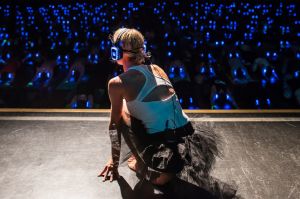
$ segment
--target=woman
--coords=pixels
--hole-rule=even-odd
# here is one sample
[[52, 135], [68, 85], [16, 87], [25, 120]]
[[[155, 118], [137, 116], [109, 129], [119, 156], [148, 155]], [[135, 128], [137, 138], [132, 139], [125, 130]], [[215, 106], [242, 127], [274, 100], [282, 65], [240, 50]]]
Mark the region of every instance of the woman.
[[228, 187], [226, 190], [222, 190], [221, 186], [216, 186], [216, 182], [209, 174], [215, 158], [219, 153], [217, 146], [217, 137], [212, 130], [204, 126], [195, 125], [191, 123], [187, 115], [183, 112], [172, 85], [165, 72], [158, 65], [145, 65], [144, 63], [149, 56], [144, 52], [144, 37], [140, 32], [134, 29], [121, 28], [116, 31], [112, 37], [112, 57], [119, 64], [123, 66], [124, 73], [110, 80], [108, 84], [108, 90], [111, 103], [111, 115], [109, 127], [110, 136], [112, 144], [112, 156], [99, 176], [104, 176], [103, 181], [109, 180], [112, 181], [119, 177], [118, 170], [121, 142], [121, 134], [122, 134], [133, 155], [128, 159], [128, 166], [143, 178], [155, 185], [161, 186], [166, 184], [176, 177], [187, 182], [198, 186], [211, 192], [216, 196], [224, 197], [227, 194], [231, 199], [235, 194], [235, 190]]

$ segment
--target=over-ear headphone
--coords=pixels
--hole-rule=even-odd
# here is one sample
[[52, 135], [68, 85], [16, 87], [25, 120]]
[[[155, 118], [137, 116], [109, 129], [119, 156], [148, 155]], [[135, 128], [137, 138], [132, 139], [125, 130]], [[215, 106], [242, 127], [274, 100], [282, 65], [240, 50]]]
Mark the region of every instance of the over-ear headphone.
[[118, 36], [115, 42], [112, 42], [111, 53], [111, 59], [115, 61], [122, 59], [123, 55], [123, 52], [138, 53], [136, 50], [143, 48], [146, 53], [146, 47], [145, 43], [143, 46], [133, 49], [129, 50], [126, 50], [122, 48], [122, 44], [121, 39], [123, 35], [129, 31], [129, 29], [125, 28], [124, 28]]
[[125, 28], [124, 29], [121, 33], [120, 32], [115, 42], [112, 43], [111, 52], [111, 59], [115, 61], [122, 59], [123, 53], [122, 45], [121, 41], [121, 37], [129, 30]]

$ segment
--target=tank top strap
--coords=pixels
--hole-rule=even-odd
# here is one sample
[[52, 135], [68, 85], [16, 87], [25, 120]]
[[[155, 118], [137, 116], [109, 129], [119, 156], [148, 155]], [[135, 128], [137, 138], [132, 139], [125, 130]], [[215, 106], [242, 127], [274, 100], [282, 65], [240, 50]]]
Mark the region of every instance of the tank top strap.
[[131, 69], [139, 71], [145, 76], [145, 81], [144, 85], [136, 98], [136, 100], [142, 101], [153, 89], [159, 85], [167, 85], [172, 87], [172, 83], [165, 79], [164, 79], [161, 77], [157, 76], [150, 72], [146, 65], [142, 65], [140, 66], [133, 66], [128, 69], [129, 70]]
[[141, 66], [133, 66], [128, 69], [129, 70], [136, 70], [140, 72], [144, 75], [145, 79], [145, 82], [143, 86], [139, 92], [136, 98], [136, 100], [141, 101], [146, 96], [149, 91], [155, 87], [155, 85], [151, 84], [151, 78], [153, 78], [153, 74], [152, 76], [150, 72], [147, 72], [148, 69], [145, 68], [144, 65], [139, 65]]

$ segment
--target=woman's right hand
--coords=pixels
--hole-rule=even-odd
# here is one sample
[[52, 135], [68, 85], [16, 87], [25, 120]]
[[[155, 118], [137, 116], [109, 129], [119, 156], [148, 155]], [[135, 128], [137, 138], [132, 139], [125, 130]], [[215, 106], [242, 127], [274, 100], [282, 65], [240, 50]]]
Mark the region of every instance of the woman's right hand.
[[106, 164], [104, 168], [98, 176], [99, 177], [103, 177], [103, 182], [107, 181], [105, 180], [110, 180], [110, 182], [119, 178], [119, 175], [117, 166], [114, 165], [112, 159], [109, 159], [109, 160]]

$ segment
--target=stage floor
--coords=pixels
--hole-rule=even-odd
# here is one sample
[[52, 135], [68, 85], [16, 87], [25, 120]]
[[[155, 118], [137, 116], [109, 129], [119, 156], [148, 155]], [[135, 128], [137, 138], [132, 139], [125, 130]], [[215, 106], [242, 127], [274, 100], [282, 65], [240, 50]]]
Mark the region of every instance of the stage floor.
[[[96, 175], [102, 170], [110, 154], [110, 142], [108, 134], [108, 113], [7, 113], [1, 112], [0, 117], [0, 199], [20, 198], [25, 199], [64, 199], [68, 198], [77, 199], [119, 199], [123, 198], [130, 199], [135, 192], [133, 190], [138, 181], [134, 173], [128, 169], [124, 163], [119, 170], [124, 180], [104, 183]], [[222, 136], [224, 142], [223, 149], [224, 159], [218, 159], [211, 175], [225, 182], [235, 181], [238, 186], [238, 194], [247, 199], [300, 199], [300, 119], [299, 114], [269, 114], [265, 115], [249, 114], [211, 114], [189, 114], [195, 122], [204, 122], [214, 127], [217, 133]], [[148, 188], [138, 198], [147, 198], [152, 190]]]

